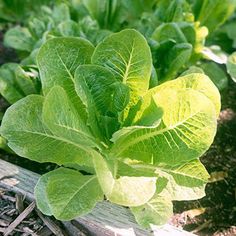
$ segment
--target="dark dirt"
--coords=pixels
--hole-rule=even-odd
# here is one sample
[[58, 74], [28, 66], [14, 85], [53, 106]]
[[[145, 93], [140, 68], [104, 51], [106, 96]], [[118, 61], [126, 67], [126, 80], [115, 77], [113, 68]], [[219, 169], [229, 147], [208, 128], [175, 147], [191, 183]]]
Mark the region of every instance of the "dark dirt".
[[[218, 122], [218, 130], [213, 144], [206, 154], [200, 159], [212, 176], [212, 183], [208, 184], [206, 188], [206, 196], [202, 199], [196, 201], [184, 202], [179, 202], [175, 203], [175, 210], [178, 214], [175, 218], [175, 224], [182, 226], [185, 230], [192, 231], [199, 235], [210, 236], [210, 235], [219, 236], [231, 236], [236, 235], [236, 84], [230, 81], [229, 89], [222, 94], [222, 110]], [[205, 212], [198, 216], [191, 218], [185, 214], [187, 210], [197, 209]]]
[[[24, 199], [23, 195], [17, 195], [11, 192], [7, 191], [3, 189], [0, 189], [0, 235], [19, 236], [30, 236], [28, 235], [37, 236], [50, 236], [54, 235], [50, 229], [45, 225], [43, 221], [39, 216], [34, 206], [33, 206], [32, 210], [28, 210], [28, 203]], [[63, 232], [63, 226], [57, 221], [50, 219], [56, 229], [60, 229], [63, 233], [64, 236], [69, 235], [65, 232]], [[22, 215], [26, 215], [26, 217], [19, 220], [17, 225], [13, 226], [12, 222], [13, 222]], [[31, 205], [35, 204], [33, 202]], [[7, 234], [8, 230], [9, 234]]]
[[0, 149], [0, 158], [4, 160], [9, 162], [27, 169], [39, 174], [41, 174], [41, 175], [55, 169], [57, 166], [56, 164], [50, 163], [39, 163], [16, 155], [7, 153], [6, 151]]

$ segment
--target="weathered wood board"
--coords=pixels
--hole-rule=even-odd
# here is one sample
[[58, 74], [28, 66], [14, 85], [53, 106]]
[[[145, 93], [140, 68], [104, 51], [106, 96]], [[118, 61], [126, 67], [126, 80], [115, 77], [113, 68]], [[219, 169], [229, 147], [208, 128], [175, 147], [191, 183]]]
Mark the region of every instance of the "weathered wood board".
[[[75, 220], [70, 223], [78, 228], [82, 229], [87, 235], [106, 236], [147, 236], [151, 235], [158, 236], [193, 236], [194, 234], [181, 230], [173, 226], [167, 224], [161, 227], [153, 227], [153, 231], [148, 231], [140, 228], [135, 222], [134, 218], [130, 212], [128, 208], [112, 204], [108, 201], [104, 201], [97, 204], [97, 205], [92, 212]], [[21, 193], [26, 196], [28, 200], [33, 201], [34, 199], [33, 191], [36, 184], [40, 176], [37, 174], [23, 168], [14, 165], [0, 159], [0, 187], [2, 187], [13, 191], [17, 193]], [[74, 235], [78, 235], [75, 229]], [[69, 223], [64, 223], [65, 225]]]

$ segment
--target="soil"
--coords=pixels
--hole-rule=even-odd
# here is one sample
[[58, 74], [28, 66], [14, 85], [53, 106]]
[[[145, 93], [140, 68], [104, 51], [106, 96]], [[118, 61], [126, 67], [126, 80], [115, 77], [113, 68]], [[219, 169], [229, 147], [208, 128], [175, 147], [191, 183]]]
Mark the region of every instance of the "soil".
[[42, 215], [37, 209], [34, 202], [30, 204], [26, 201], [22, 195], [16, 194], [0, 188], [0, 235], [19, 236], [30, 236], [28, 235], [37, 236], [50, 236], [55, 235], [55, 231], [62, 236], [68, 236], [69, 234], [63, 228], [60, 222], [52, 218], [47, 217]]

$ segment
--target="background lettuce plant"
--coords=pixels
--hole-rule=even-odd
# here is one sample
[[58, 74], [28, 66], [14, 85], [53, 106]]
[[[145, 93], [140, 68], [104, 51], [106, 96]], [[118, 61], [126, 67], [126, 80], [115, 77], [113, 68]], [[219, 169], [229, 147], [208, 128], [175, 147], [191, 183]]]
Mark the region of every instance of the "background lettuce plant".
[[39, 209], [46, 215], [52, 215], [61, 220], [69, 220], [91, 211], [98, 201], [106, 199], [114, 203], [129, 207], [140, 225], [147, 228], [151, 224], [164, 224], [172, 214], [172, 200], [193, 200], [204, 196], [204, 189], [209, 176], [198, 158], [211, 146], [216, 130], [216, 122], [220, 109], [220, 98], [218, 90], [206, 75], [199, 73], [190, 73], [150, 89], [152, 66], [152, 58], [151, 51], [145, 38], [135, 30], [127, 29], [110, 35], [95, 47], [85, 39], [68, 37], [54, 38], [49, 40], [40, 48], [37, 59], [42, 85], [42, 95], [30, 95], [13, 104], [6, 112], [1, 125], [1, 133], [7, 140], [9, 146], [19, 155], [40, 162], [53, 162], [61, 167], [42, 176], [34, 190]]
[[9, 29], [4, 36], [4, 44], [9, 47], [13, 48], [18, 52], [18, 56], [22, 59], [19, 64], [15, 63], [6, 63], [0, 67], [0, 94], [11, 104], [12, 104], [23, 97], [30, 94], [39, 94], [40, 92], [41, 82], [39, 76], [38, 69], [36, 65], [36, 57], [40, 46], [49, 38], [63, 36], [80, 36], [79, 29], [79, 25], [75, 22], [71, 20], [69, 6], [63, 3], [61, 4], [57, 4], [52, 8], [42, 5], [38, 14], [34, 14], [25, 22], [24, 26], [16, 26]]
[[232, 79], [236, 82], [236, 52], [235, 52], [231, 54], [228, 58], [227, 65], [226, 63], [228, 73], [230, 74]]
[[[146, 37], [152, 53], [153, 65], [150, 88], [166, 81], [174, 79], [183, 73], [191, 67], [197, 67], [197, 71], [208, 75], [217, 86], [219, 90], [223, 90], [227, 87], [228, 81], [227, 74], [214, 58], [217, 57], [211, 46], [216, 43], [220, 45], [218, 38], [226, 31], [228, 36], [232, 38], [234, 37], [232, 28], [234, 24], [231, 19], [236, 5], [236, 0], [219, 1], [199, 0], [195, 1], [187, 0], [148, 0], [144, 1], [140, 0], [120, 0], [116, 1], [98, 0], [78, 0], [55, 1], [44, 0], [38, 2], [40, 9], [36, 14], [33, 8], [30, 10], [29, 2], [25, 1], [24, 6], [26, 15], [22, 13], [25, 18], [22, 24], [11, 28], [7, 31], [4, 38], [4, 42], [6, 46], [14, 48], [17, 52], [21, 61], [19, 66], [23, 66], [26, 73], [31, 74], [32, 68], [37, 72], [36, 58], [38, 53], [39, 47], [49, 39], [53, 37], [63, 37], [67, 36], [80, 37], [84, 38], [92, 42], [95, 46], [111, 33], [119, 31], [126, 28], [133, 28], [139, 31]], [[12, 99], [4, 95], [12, 92], [6, 92], [6, 88], [11, 88], [12, 84], [12, 80], [0, 77], [0, 80], [4, 86], [0, 88], [0, 93], [9, 101], [14, 99], [14, 93]], [[230, 24], [223, 26], [221, 30], [216, 28], [220, 26], [230, 18]], [[15, 8], [23, 1], [17, 0]], [[8, 68], [12, 68], [11, 65], [4, 67], [4, 71]], [[41, 81], [38, 75], [35, 83]], [[3, 1], [6, 7], [9, 1]], [[227, 58], [228, 55], [218, 49]], [[16, 76], [18, 81], [18, 71], [15, 71]], [[18, 87], [16, 82], [13, 87]]]
[[32, 14], [36, 14], [36, 11], [37, 13], [39, 7], [46, 4], [50, 4], [54, 1], [50, 0], [1, 0], [0, 3], [0, 22], [23, 22]]
[[25, 23], [23, 27], [18, 25], [9, 29], [4, 36], [4, 44], [9, 47], [13, 48], [18, 51], [20, 56], [23, 59], [21, 63], [25, 65], [28, 64], [36, 64], [35, 58], [36, 58], [38, 48], [48, 39], [54, 36], [72, 36], [79, 36], [78, 24], [76, 22], [72, 21], [70, 13], [69, 6], [63, 3], [59, 4], [55, 4], [53, 7], [45, 6], [41, 6], [38, 14], [31, 16]]
[[37, 69], [33, 66], [20, 66], [19, 64], [15, 63], [6, 63], [0, 67], [0, 91], [3, 97], [11, 104], [12, 104], [24, 97], [30, 94], [40, 94], [41, 82], [39, 81], [39, 77]]

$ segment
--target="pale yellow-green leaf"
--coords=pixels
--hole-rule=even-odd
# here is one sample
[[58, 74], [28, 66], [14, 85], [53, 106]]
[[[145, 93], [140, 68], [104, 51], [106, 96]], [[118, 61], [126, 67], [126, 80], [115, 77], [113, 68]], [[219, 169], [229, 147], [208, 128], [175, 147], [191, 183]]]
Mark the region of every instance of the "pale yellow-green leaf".
[[205, 196], [205, 187], [208, 180], [210, 176], [203, 165], [199, 160], [194, 160], [185, 164], [172, 167], [168, 166], [157, 167], [156, 173], [168, 179], [168, 182], [165, 189], [161, 195], [165, 196], [167, 191], [172, 200], [193, 200], [201, 198]]
[[74, 73], [77, 67], [82, 64], [87, 64], [91, 62], [91, 58], [94, 48], [92, 44], [86, 40], [81, 38], [65, 37], [61, 37], [59, 38], [54, 38], [47, 41], [40, 49], [38, 53], [37, 60], [38, 65], [42, 84], [42, 89], [45, 96], [50, 90], [50, 89], [56, 85], [63, 87], [66, 92], [68, 96], [79, 112], [86, 120], [86, 115], [85, 108], [82, 107], [82, 103], [79, 98], [75, 91], [74, 84]]
[[[120, 32], [112, 34], [103, 40], [96, 48], [92, 57], [92, 63], [100, 65], [105, 67], [111, 70], [117, 78], [125, 84], [129, 86], [130, 90], [130, 104], [127, 109], [128, 111], [130, 106], [135, 104], [139, 98], [141, 96], [148, 90], [152, 67], [152, 61], [151, 52], [146, 40], [140, 33], [135, 30], [130, 29], [126, 29]], [[124, 119], [127, 115], [127, 110], [124, 114]]]
[[46, 96], [43, 106], [43, 121], [52, 132], [53, 133], [58, 136], [63, 137], [71, 141], [71, 142], [75, 142], [88, 147], [94, 147], [99, 146], [95, 142], [95, 140], [90, 131], [79, 114], [78, 114], [63, 88], [59, 86], [54, 86]]
[[186, 89], [163, 88], [154, 95], [153, 97], [157, 105], [163, 109], [163, 116], [159, 125], [149, 127], [135, 126], [124, 128], [114, 134], [112, 140], [114, 143], [109, 153], [116, 158], [124, 159], [128, 158], [141, 161], [152, 164], [162, 164], [177, 165], [198, 158], [207, 150], [213, 141], [216, 131], [216, 121], [215, 108], [210, 99], [206, 97], [203, 93], [190, 88]]
[[8, 109], [3, 119], [1, 127], [1, 133], [3, 137], [7, 139], [9, 147], [20, 156], [22, 156], [38, 162], [52, 162], [58, 164], [68, 164], [75, 163], [81, 165], [85, 165], [92, 166], [92, 157], [95, 151], [90, 148], [90, 149], [81, 144], [71, 140], [63, 136], [54, 135], [44, 124], [42, 120], [42, 113], [44, 98], [39, 95], [30, 95], [17, 102]]
[[149, 90], [144, 96], [142, 100], [143, 101], [141, 106], [138, 112], [137, 112], [133, 121], [133, 123], [136, 123], [142, 117], [143, 113], [150, 105], [152, 101], [152, 97], [159, 92], [164, 89], [176, 89], [174, 90], [183, 89], [192, 89], [197, 91], [203, 94], [208, 98], [209, 98], [214, 105], [215, 107], [216, 113], [216, 117], [218, 117], [221, 108], [220, 95], [218, 90], [214, 84], [206, 75], [199, 73], [191, 73], [193, 74], [188, 74], [184, 76], [182, 76], [174, 80], [166, 82], [160, 85]]
[[135, 207], [131, 207], [131, 211], [134, 215], [137, 222], [142, 226], [146, 228], [150, 228], [150, 224], [158, 225], [162, 225], [166, 223], [172, 215], [173, 213], [173, 206], [170, 198], [167, 196], [154, 195], [154, 197], [145, 204], [141, 206]]
[[126, 206], [138, 206], [146, 203], [155, 194], [156, 188], [156, 177], [134, 177], [122, 176], [118, 178], [114, 178], [113, 174], [104, 158], [100, 155], [94, 156], [94, 165], [98, 180], [104, 193], [109, 200], [114, 203]]
[[83, 175], [79, 172], [74, 170], [64, 168], [60, 168], [55, 175], [51, 172], [46, 188], [46, 193], [51, 211], [56, 218], [62, 220], [69, 220], [73, 219], [78, 216], [85, 214], [91, 211], [95, 206], [97, 202], [103, 200], [103, 194], [98, 182], [96, 176], [92, 175]]

